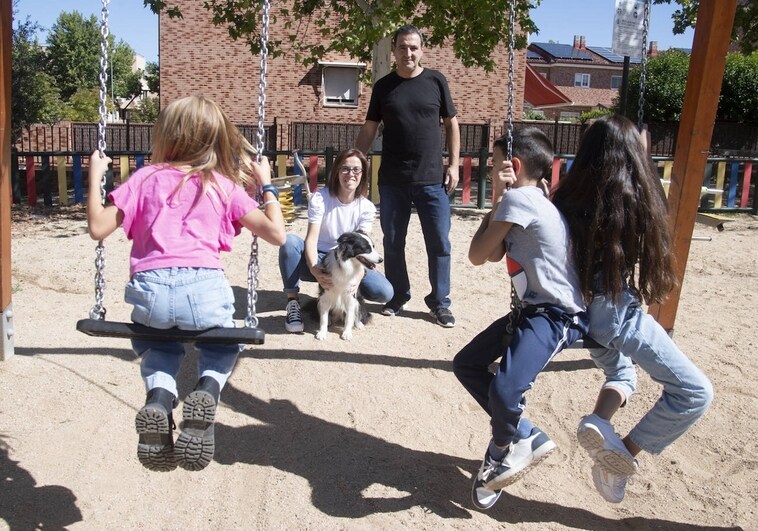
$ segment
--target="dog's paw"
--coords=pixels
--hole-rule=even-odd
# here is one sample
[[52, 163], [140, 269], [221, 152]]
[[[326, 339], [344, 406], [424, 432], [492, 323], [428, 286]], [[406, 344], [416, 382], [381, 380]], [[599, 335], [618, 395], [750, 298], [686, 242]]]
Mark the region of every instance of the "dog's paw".
[[328, 332], [326, 331], [320, 330], [315, 334], [315, 338], [318, 340], [324, 340], [327, 338]]
[[360, 321], [356, 321], [354, 325], [355, 329], [361, 330], [366, 326]]
[[352, 331], [350, 330], [344, 330], [340, 336], [342, 340], [348, 341], [352, 340]]

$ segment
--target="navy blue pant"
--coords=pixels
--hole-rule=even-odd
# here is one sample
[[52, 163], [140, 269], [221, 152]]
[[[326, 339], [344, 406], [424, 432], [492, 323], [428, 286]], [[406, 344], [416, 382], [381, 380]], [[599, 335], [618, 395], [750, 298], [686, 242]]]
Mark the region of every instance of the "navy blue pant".
[[[532, 424], [522, 417], [526, 402], [525, 393], [533, 387], [536, 377], [557, 353], [583, 336], [587, 330], [587, 319], [585, 313], [570, 315], [555, 307], [529, 307], [522, 310], [522, 316], [508, 344], [504, 339], [510, 314], [497, 320], [479, 334], [456, 355], [453, 361], [454, 374], [490, 417], [493, 439], [498, 446], [504, 446], [528, 436]], [[498, 373], [493, 376], [488, 366], [501, 357]]]

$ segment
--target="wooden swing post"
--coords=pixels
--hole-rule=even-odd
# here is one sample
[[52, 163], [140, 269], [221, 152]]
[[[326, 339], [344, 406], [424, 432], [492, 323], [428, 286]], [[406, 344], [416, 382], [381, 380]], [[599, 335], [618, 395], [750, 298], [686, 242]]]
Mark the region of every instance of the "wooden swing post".
[[0, 67], [2, 82], [0, 89], [0, 148], [2, 152], [0, 159], [0, 360], [5, 360], [14, 354], [14, 335], [12, 315], [11, 278], [11, 147], [12, 140], [11, 119], [12, 26], [12, 0], [0, 0]]
[[669, 195], [670, 222], [673, 230], [673, 249], [676, 260], [676, 273], [680, 284], [662, 304], [650, 307], [650, 312], [666, 330], [673, 330], [701, 193], [702, 181], [707, 161], [733, 23], [737, 0], [700, 0], [693, 42], [681, 119], [679, 127]]

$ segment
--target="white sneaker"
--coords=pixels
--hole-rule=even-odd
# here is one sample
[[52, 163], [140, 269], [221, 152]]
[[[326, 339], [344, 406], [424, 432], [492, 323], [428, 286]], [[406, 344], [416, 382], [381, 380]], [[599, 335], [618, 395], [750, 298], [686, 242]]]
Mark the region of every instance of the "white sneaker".
[[596, 464], [602, 467], [607, 471], [617, 475], [630, 476], [637, 471], [637, 463], [634, 457], [628, 450], [610, 422], [594, 414], [583, 417], [577, 430], [577, 438], [581, 446], [585, 449]]
[[[605, 500], [612, 503], [620, 503], [624, 499], [626, 484], [630, 481], [631, 475], [619, 475], [605, 469], [597, 463], [592, 466], [592, 476], [595, 487]], [[637, 465], [635, 460], [635, 470]]]
[[492, 466], [488, 468], [485, 464], [489, 455], [486, 456], [478, 477], [479, 482], [489, 490], [496, 491], [515, 482], [534, 466], [544, 459], [550, 452], [556, 448], [556, 444], [543, 432], [538, 428], [534, 427], [529, 436], [513, 443], [504, 458], [498, 463], [489, 458]]
[[288, 332], [293, 333], [302, 333], [304, 330], [304, 326], [301, 314], [301, 308], [297, 299], [290, 299], [286, 306], [286, 312], [285, 327]]

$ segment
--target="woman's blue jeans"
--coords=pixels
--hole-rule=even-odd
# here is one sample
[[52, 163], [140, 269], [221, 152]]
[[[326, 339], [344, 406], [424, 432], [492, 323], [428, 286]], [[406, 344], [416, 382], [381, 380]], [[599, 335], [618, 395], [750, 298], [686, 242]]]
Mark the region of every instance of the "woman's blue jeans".
[[650, 454], [658, 454], [689, 429], [704, 413], [713, 399], [713, 389], [710, 381], [678, 348], [666, 332], [654, 318], [641, 309], [639, 298], [630, 290], [626, 288], [615, 302], [612, 297], [597, 293], [588, 309], [590, 324], [589, 336], [607, 348], [591, 352], [596, 365], [604, 371], [606, 378], [603, 388], [614, 388], [629, 398], [636, 388], [636, 372], [632, 361], [649, 374], [652, 379], [663, 386], [662, 396], [629, 433], [630, 440]]
[[451, 244], [449, 237], [451, 222], [450, 201], [443, 184], [436, 185], [412, 185], [404, 186], [380, 185], [380, 221], [384, 236], [385, 269], [388, 279], [394, 288], [395, 302], [403, 304], [411, 298], [410, 284], [406, 261], [406, 238], [412, 207], [416, 207], [424, 238], [428, 263], [428, 273], [431, 291], [423, 300], [431, 310], [450, 307]]
[[[305, 244], [302, 238], [294, 234], [288, 234], [286, 242], [279, 250], [279, 266], [285, 293], [298, 293], [300, 289], [300, 280], [316, 282], [307, 265], [305, 258]], [[365, 274], [359, 286], [358, 292], [366, 300], [379, 303], [385, 303], [391, 300], [393, 296], [392, 286], [382, 274], [373, 269], [364, 268]], [[319, 263], [324, 259], [326, 252], [318, 251], [318, 258]]]
[[[125, 301], [133, 305], [132, 321], [149, 327], [161, 329], [178, 328], [184, 330], [203, 330], [216, 327], [234, 328], [234, 299], [233, 292], [222, 270], [216, 269], [174, 267], [136, 273], [125, 287]], [[157, 387], [164, 388], [178, 396], [176, 377], [185, 354], [185, 347], [181, 342], [159, 341], [150, 341], [135, 339], [131, 341], [133, 349], [141, 359], [141, 374], [147, 390]], [[197, 343], [196, 347], [199, 353], [198, 364], [198, 377], [209, 376], [217, 380], [223, 388], [237, 360], [242, 345]]]

